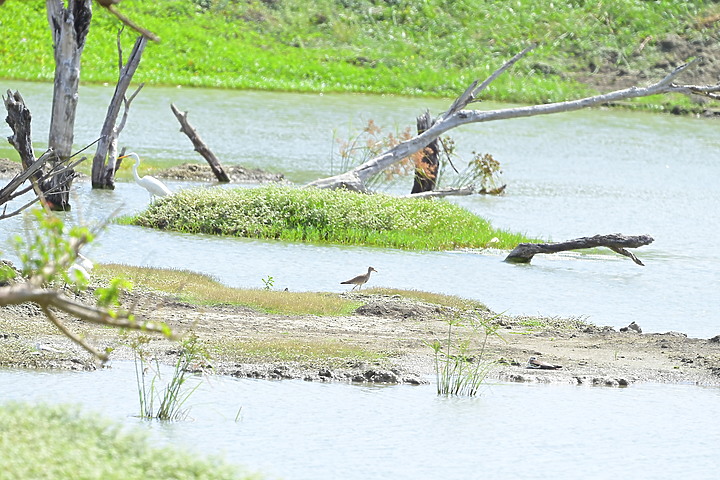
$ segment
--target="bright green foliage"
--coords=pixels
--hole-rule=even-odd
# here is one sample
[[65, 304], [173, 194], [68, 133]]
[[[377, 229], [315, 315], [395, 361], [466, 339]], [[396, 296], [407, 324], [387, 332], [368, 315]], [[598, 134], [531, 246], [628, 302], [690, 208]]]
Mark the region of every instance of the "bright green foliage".
[[[484, 94], [487, 99], [536, 103], [569, 99], [589, 90], [572, 79], [575, 73], [592, 74], [596, 69], [643, 71], [653, 76], [664, 57], [659, 41], [672, 34], [704, 43], [717, 37], [717, 24], [711, 20], [720, 12], [720, 5], [710, 0], [675, 1], [597, 0], [536, 1], [406, 0], [379, 1], [373, 0], [258, 0], [238, 1], [216, 0], [125, 0], [117, 8], [161, 37], [162, 43], [148, 45], [135, 80], [154, 84], [315, 92], [364, 92], [412, 95], [456, 96], [475, 78], [484, 78], [529, 43], [539, 43], [537, 51], [495, 82]], [[9, 1], [2, 6], [0, 46], [0, 77], [50, 81], [53, 77], [52, 45], [43, 2]], [[117, 76], [116, 35], [120, 22], [97, 4], [83, 57], [82, 81], [114, 82]], [[123, 40], [127, 52], [136, 35], [126, 29]]]
[[80, 409], [54, 405], [30, 405], [11, 403], [0, 405], [0, 480], [28, 479], [43, 480], [96, 479], [114, 480], [137, 479], [153, 480], [178, 479], [225, 479], [256, 478], [241, 473], [238, 469], [218, 460], [198, 459], [188, 453], [171, 448], [160, 448], [151, 444], [146, 435], [138, 431], [130, 431], [91, 415], [81, 414]]
[[67, 268], [77, 259], [77, 246], [92, 242], [95, 236], [89, 228], [81, 226], [68, 227], [58, 216], [48, 213], [43, 208], [37, 208], [30, 213], [34, 219], [29, 228], [28, 239], [16, 236], [14, 244], [16, 252], [22, 263], [22, 275], [28, 277], [32, 275], [41, 279], [43, 283], [49, 283], [57, 280], [83, 287], [87, 285], [88, 279], [78, 272], [68, 272]]
[[435, 250], [465, 248], [512, 248], [520, 242], [530, 241], [522, 236], [494, 229], [489, 222], [447, 201], [401, 198], [380, 194], [367, 195], [341, 190], [303, 189], [280, 186], [268, 186], [254, 189], [195, 189], [185, 190], [156, 202], [132, 220], [135, 225], [187, 232], [323, 243], [369, 245], [400, 248]]

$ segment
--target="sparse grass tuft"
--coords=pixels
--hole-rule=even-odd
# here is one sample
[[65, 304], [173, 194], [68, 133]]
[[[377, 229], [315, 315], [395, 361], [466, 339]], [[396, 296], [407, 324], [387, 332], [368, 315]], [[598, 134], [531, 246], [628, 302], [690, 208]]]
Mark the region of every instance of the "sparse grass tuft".
[[380, 287], [371, 287], [362, 291], [367, 294], [388, 295], [398, 295], [402, 297], [409, 298], [432, 304], [444, 306], [460, 310], [489, 310], [486, 306], [480, 302], [455, 296], [416, 290], [397, 289]]
[[218, 344], [213, 347], [213, 352], [216, 357], [231, 358], [237, 361], [285, 361], [301, 363], [316, 364], [320, 361], [329, 366], [336, 367], [346, 367], [350, 364], [361, 362], [374, 363], [381, 362], [387, 359], [387, 354], [380, 352], [370, 351], [338, 341], [331, 340], [313, 341], [292, 339], [266, 340], [257, 339], [244, 341], [229, 341]]
[[[426, 344], [433, 350], [437, 391], [438, 395], [455, 396], [476, 396], [490, 369], [494, 363], [486, 360], [485, 351], [488, 337], [496, 334], [497, 327], [493, 327], [490, 323], [473, 316], [463, 319], [460, 314], [446, 318], [448, 326], [447, 335], [443, 340], [437, 339]], [[456, 338], [457, 330], [466, 326], [466, 338]]]
[[241, 289], [229, 287], [206, 275], [185, 270], [139, 267], [117, 264], [97, 265], [94, 274], [106, 277], [122, 276], [140, 286], [178, 295], [186, 301], [199, 304], [227, 304], [242, 305], [272, 313], [295, 314], [340, 315], [348, 314], [358, 307], [359, 303], [340, 298], [336, 295], [327, 293], [274, 291], [262, 289]]
[[292, 187], [272, 185], [253, 189], [188, 189], [157, 201], [129, 221], [141, 226], [192, 233], [200, 233], [305, 242], [376, 246], [407, 249], [442, 250], [468, 248], [514, 248], [518, 243], [533, 241], [523, 235], [493, 228], [488, 221], [454, 204], [443, 200], [400, 198], [383, 194], [366, 195], [342, 190], [301, 189]]

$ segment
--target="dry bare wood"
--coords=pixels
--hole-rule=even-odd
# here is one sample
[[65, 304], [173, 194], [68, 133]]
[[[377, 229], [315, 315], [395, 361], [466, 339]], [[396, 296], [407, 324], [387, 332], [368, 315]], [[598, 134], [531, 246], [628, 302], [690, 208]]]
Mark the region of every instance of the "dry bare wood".
[[[121, 30], [117, 39], [119, 78], [113, 96], [109, 105], [92, 165], [92, 187], [102, 189], [114, 189], [114, 176], [117, 169], [117, 144], [119, 135], [123, 130], [127, 120], [131, 103], [145, 84], [140, 84], [133, 94], [128, 98], [126, 94], [135, 73], [139, 65], [147, 40], [145, 36], [138, 37], [130, 54], [127, 63], [123, 65], [122, 50], [120, 40]], [[124, 107], [123, 116], [118, 124], [117, 120], [121, 107]]]
[[424, 132], [399, 144], [383, 153], [344, 173], [313, 181], [307, 185], [322, 188], [345, 188], [360, 192], [367, 192], [366, 181], [386, 168], [419, 151], [446, 132], [461, 125], [574, 111], [625, 99], [636, 98], [660, 94], [676, 93], [705, 96], [714, 99], [720, 99], [720, 83], [713, 85], [678, 85], [673, 82], [679, 75], [701, 61], [699, 57], [676, 68], [661, 80], [647, 87], [633, 87], [575, 100], [538, 105], [492, 110], [464, 110], [471, 103], [479, 101], [479, 94], [502, 73], [532, 50], [532, 45], [516, 55], [483, 82], [475, 81], [455, 100], [448, 110], [439, 116], [433, 125]]
[[[74, 137], [74, 128], [78, 99], [81, 57], [89, 30], [92, 16], [91, 0], [68, 0], [66, 8], [64, 0], [46, 0], [46, 6], [53, 43], [55, 67], [52, 110], [48, 142], [48, 146], [54, 150], [57, 156], [57, 162], [65, 161], [71, 156]], [[70, 210], [69, 193], [72, 181], [75, 175], [73, 171], [67, 171], [66, 174], [53, 176], [52, 181], [57, 182], [48, 188], [43, 187], [48, 206], [55, 210]], [[48, 193], [48, 189], [53, 190], [52, 194]]]
[[188, 112], [180, 112], [174, 104], [171, 104], [171, 109], [181, 126], [180, 131], [184, 133], [190, 140], [194, 146], [194, 150], [202, 155], [208, 163], [219, 182], [231, 182], [219, 161], [215, 155], [200, 137], [196, 131], [187, 120]]
[[592, 237], [583, 237], [563, 242], [548, 243], [542, 244], [522, 243], [515, 247], [505, 259], [506, 262], [513, 263], [530, 263], [534, 255], [546, 253], [545, 254], [571, 250], [601, 247], [606, 247], [622, 255], [629, 257], [638, 265], [645, 266], [634, 254], [626, 249], [629, 248], [637, 248], [651, 243], [655, 240], [650, 235], [631, 236], [627, 236], [620, 234], [610, 234], [608, 235], [596, 235]]
[[468, 196], [477, 193], [474, 185], [469, 185], [457, 188], [450, 188], [439, 190], [434, 190], [415, 193], [400, 196], [400, 198], [434, 198], [450, 196]]

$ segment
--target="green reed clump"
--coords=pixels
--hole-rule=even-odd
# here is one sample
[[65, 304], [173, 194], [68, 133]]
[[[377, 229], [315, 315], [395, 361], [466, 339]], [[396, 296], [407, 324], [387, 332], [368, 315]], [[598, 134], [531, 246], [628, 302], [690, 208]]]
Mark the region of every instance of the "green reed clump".
[[191, 375], [194, 367], [208, 359], [208, 354], [198, 342], [197, 336], [191, 335], [179, 344], [180, 351], [169, 382], [163, 388], [157, 384], [161, 379], [159, 361], [148, 354], [143, 347], [151, 340], [147, 337], [141, 336], [136, 338], [130, 343], [134, 351], [135, 368], [141, 418], [164, 420], [184, 420], [190, 411], [183, 408], [189, 398], [199, 386], [199, 383], [189, 389], [182, 388]]
[[[447, 319], [448, 328], [447, 335], [444, 340], [437, 339], [426, 344], [434, 351], [434, 362], [437, 390], [438, 395], [459, 396], [475, 396], [493, 364], [485, 358], [485, 351], [488, 337], [496, 334], [497, 327], [493, 326], [488, 322], [473, 316], [463, 320], [459, 314]], [[456, 338], [455, 334], [458, 329], [466, 326], [465, 332], [467, 336], [462, 339]]]
[[493, 228], [489, 222], [458, 206], [446, 201], [400, 198], [382, 194], [367, 195], [341, 190], [303, 189], [281, 186], [268, 186], [254, 189], [197, 189], [185, 190], [156, 202], [129, 222], [141, 226], [186, 232], [322, 243], [366, 245], [409, 249], [440, 250], [463, 248], [514, 248], [518, 243], [532, 241], [521, 235]]
[[136, 429], [129, 429], [85, 412], [78, 407], [10, 402], [0, 405], [0, 479], [75, 479], [82, 478], [163, 480], [169, 478], [181, 479], [200, 478], [208, 480], [254, 478], [260, 477], [242, 473], [238, 468], [216, 459], [202, 459], [188, 452], [170, 447], [159, 447], [152, 442], [146, 433]]

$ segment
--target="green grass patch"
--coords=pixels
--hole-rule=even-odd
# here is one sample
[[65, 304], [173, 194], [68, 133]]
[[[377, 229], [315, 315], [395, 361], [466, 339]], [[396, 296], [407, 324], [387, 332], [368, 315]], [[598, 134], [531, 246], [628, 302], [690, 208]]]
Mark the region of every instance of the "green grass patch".
[[169, 448], [160, 448], [151, 444], [147, 436], [136, 430], [131, 431], [91, 415], [81, 413], [78, 408], [49, 405], [32, 405], [8, 402], [0, 407], [0, 479], [82, 479], [101, 478], [109, 480], [135, 478], [150, 479], [222, 479], [261, 478], [240, 473], [239, 469], [218, 460], [199, 459], [191, 454]]
[[467, 248], [512, 248], [519, 243], [533, 241], [521, 235], [493, 228], [489, 222], [458, 206], [443, 200], [399, 198], [383, 194], [366, 195], [342, 190], [303, 189], [275, 185], [252, 189], [228, 189], [224, 188], [184, 190], [155, 202], [137, 216], [127, 221], [135, 225], [191, 233], [198, 233], [303, 242], [360, 245], [423, 250], [445, 250]]
[[[643, 1], [638, 0], [541, 2], [533, 0], [518, 0], [511, 2], [456, 0], [399, 0], [380, 2], [373, 0], [281, 0], [277, 1], [161, 0], [153, 1], [125, 0], [116, 8], [161, 37], [163, 42], [148, 44], [135, 80], [153, 85], [174, 85], [304, 92], [354, 92], [455, 97], [475, 78], [484, 78], [528, 44], [539, 43], [539, 48], [483, 93], [484, 99], [531, 103], [565, 100], [587, 94], [591, 89], [572, 79], [577, 73], [587, 76], [596, 71], [646, 72], [649, 78], [662, 78], [668, 55], [660, 44], [669, 34], [710, 46], [718, 38], [716, 20], [720, 7], [714, 0], [677, 1], [673, 0]], [[2, 5], [0, 48], [0, 77], [52, 82], [54, 67], [52, 44], [43, 2], [15, 2]], [[116, 35], [120, 22], [104, 9], [95, 6], [91, 28], [83, 55], [82, 81], [89, 82], [115, 82], [117, 75]], [[126, 29], [122, 39], [127, 53], [136, 34]]]
[[268, 362], [284, 361], [310, 364], [314, 365], [321, 362], [329, 367], [345, 367], [359, 362], [364, 363], [383, 363], [389, 356], [385, 353], [368, 350], [341, 342], [332, 340], [318, 341], [300, 340], [288, 338], [286, 339], [235, 341], [222, 342], [209, 347], [215, 357], [229, 358], [241, 362], [270, 361]]
[[373, 287], [362, 290], [366, 294], [371, 295], [375, 294], [380, 295], [398, 295], [402, 297], [412, 299], [431, 304], [444, 306], [460, 310], [473, 310], [477, 309], [484, 310], [489, 310], [486, 306], [480, 302], [455, 296], [416, 290], [399, 289], [379, 287]]
[[139, 267], [117, 264], [104, 264], [96, 266], [92, 273], [108, 279], [117, 276], [125, 278], [140, 286], [178, 295], [184, 300], [198, 304], [229, 304], [242, 305], [272, 313], [292, 314], [345, 315], [355, 310], [360, 304], [329, 293], [301, 292], [291, 292], [255, 289], [241, 289], [229, 287], [206, 275], [185, 270]]

